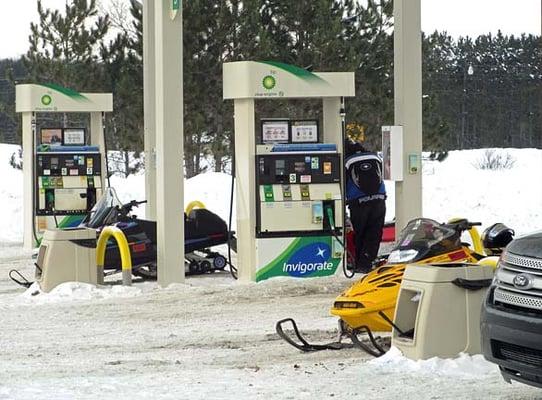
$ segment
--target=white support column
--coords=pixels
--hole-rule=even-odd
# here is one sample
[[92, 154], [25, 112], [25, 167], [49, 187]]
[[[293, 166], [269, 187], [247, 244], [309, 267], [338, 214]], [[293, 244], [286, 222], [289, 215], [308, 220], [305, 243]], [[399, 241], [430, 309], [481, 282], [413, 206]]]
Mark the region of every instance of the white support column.
[[324, 143], [335, 143], [339, 152], [342, 152], [342, 122], [340, 112], [341, 105], [339, 97], [323, 98], [323, 121]]
[[[335, 144], [340, 155], [340, 165], [344, 166], [344, 144], [342, 132], [341, 101], [341, 97], [331, 97], [329, 98], [323, 98], [323, 128], [324, 136], [322, 142]], [[341, 184], [342, 198], [343, 198], [341, 215], [343, 215], [343, 220], [340, 225], [344, 227], [345, 206], [345, 202], [344, 201], [346, 194], [344, 190], [345, 186], [344, 181], [344, 168], [341, 168], [340, 172], [341, 176]], [[345, 237], [345, 231], [343, 228], [341, 237], [344, 243]], [[341, 270], [341, 265], [340, 263], [337, 271]], [[341, 263], [346, 262], [343, 257]]]
[[[422, 82], [421, 39], [421, 0], [394, 0], [394, 24], [395, 28], [394, 43], [395, 125], [402, 125], [404, 134], [403, 147], [403, 154], [404, 180], [395, 184], [395, 196], [396, 224], [397, 230], [404, 228], [409, 220], [422, 216], [422, 179], [421, 162], [422, 140]], [[421, 166], [416, 173], [409, 173], [409, 155], [417, 155]]]
[[[323, 143], [331, 143], [336, 144], [337, 150], [341, 156], [340, 165], [344, 165], [344, 159], [342, 131], [341, 104], [341, 98], [338, 97], [323, 98], [323, 130], [324, 134]], [[341, 182], [344, 182], [344, 168], [341, 168]], [[345, 193], [344, 192], [343, 197], [344, 199]]]
[[107, 181], [106, 156], [105, 152], [107, 148], [105, 144], [104, 128], [103, 123], [103, 113], [99, 112], [90, 113], [90, 144], [93, 145], [98, 146], [102, 155], [101, 160], [102, 182], [102, 188], [106, 188], [105, 183]]
[[154, 43], [155, 27], [154, 0], [143, 0], [143, 53], [144, 75], [144, 133], [145, 177], [146, 219], [151, 220], [156, 220], [156, 162], [155, 158], [156, 140], [156, 133], [155, 129], [156, 123], [156, 98], [155, 85], [156, 81], [155, 72], [155, 48]]
[[235, 126], [235, 160], [237, 215], [237, 226], [236, 230], [237, 242], [237, 257], [238, 279], [242, 282], [250, 282], [256, 280], [256, 247], [255, 236], [256, 202], [255, 167], [255, 112], [253, 99], [235, 99], [234, 104]]
[[34, 216], [34, 204], [33, 200], [34, 192], [34, 176], [33, 172], [34, 154], [34, 149], [33, 145], [35, 132], [32, 125], [36, 122], [31, 120], [33, 117], [31, 112], [22, 112], [22, 134], [23, 156], [23, 191], [24, 195], [23, 200], [24, 226], [23, 245], [26, 250], [33, 249], [37, 244], [34, 238], [35, 221]]
[[158, 283], [162, 286], [184, 281], [184, 198], [183, 183], [184, 178], [183, 167], [183, 100], [182, 39], [182, 10], [172, 10], [174, 5], [179, 5], [179, 0], [155, 0], [155, 33], [156, 119], [156, 198], [157, 244]]

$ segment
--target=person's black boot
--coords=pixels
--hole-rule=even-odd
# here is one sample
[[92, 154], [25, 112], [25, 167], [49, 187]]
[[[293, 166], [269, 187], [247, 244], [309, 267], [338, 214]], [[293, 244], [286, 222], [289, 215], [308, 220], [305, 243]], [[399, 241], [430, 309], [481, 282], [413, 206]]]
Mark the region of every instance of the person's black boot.
[[353, 269], [353, 270], [355, 273], [359, 273], [366, 274], [372, 271], [372, 265], [369, 265], [364, 264], [360, 265], [356, 265]]

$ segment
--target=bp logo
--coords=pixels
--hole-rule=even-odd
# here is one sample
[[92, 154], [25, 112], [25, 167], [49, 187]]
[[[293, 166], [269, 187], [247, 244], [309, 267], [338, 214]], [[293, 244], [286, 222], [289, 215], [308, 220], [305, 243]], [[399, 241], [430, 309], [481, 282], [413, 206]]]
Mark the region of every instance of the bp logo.
[[51, 96], [50, 96], [46, 94], [41, 97], [41, 103], [45, 106], [49, 106], [51, 104], [52, 100]]
[[265, 76], [262, 83], [264, 88], [268, 90], [269, 90], [273, 89], [276, 85], [276, 80], [273, 76], [269, 75], [268, 75], [266, 76]]
[[331, 253], [331, 249], [328, 243], [320, 242], [316, 242], [305, 246], [293, 253], [288, 260], [284, 262], [282, 267], [284, 272], [291, 276], [298, 277], [304, 277], [319, 271], [333, 271], [333, 263], [329, 261]]

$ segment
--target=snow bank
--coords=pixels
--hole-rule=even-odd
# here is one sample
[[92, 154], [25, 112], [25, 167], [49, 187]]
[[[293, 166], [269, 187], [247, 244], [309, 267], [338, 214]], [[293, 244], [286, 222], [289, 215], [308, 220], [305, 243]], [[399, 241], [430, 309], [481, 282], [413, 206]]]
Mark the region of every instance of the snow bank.
[[[476, 150], [452, 151], [444, 162], [424, 161], [423, 168], [423, 210], [424, 216], [443, 222], [458, 216], [481, 222], [486, 227], [496, 222], [502, 222], [515, 229], [518, 234], [527, 233], [542, 228], [542, 150], [534, 149], [499, 149], [500, 154], [509, 154], [516, 160], [512, 169], [499, 171], [481, 170], [475, 166], [485, 153], [485, 149]], [[9, 165], [9, 157], [20, 147], [12, 145], [0, 144], [0, 175], [3, 179], [3, 183], [0, 187], [0, 242], [21, 242], [23, 231], [22, 195], [22, 172], [14, 169]], [[203, 201], [206, 207], [227, 221], [229, 212], [231, 178], [229, 174], [209, 172], [194, 177], [185, 181], [184, 205], [193, 200]], [[144, 175], [140, 174], [127, 177], [113, 176], [110, 183], [115, 187], [121, 201], [140, 200], [145, 198], [145, 188]], [[388, 191], [387, 210], [387, 220], [393, 219], [395, 212], [394, 182], [386, 182]], [[143, 206], [134, 212], [144, 219], [145, 211]], [[231, 227], [235, 230], [235, 206]]]
[[17, 170], [9, 165], [9, 161], [12, 154], [18, 151], [19, 146], [14, 145], [0, 144], [0, 175], [2, 178], [2, 183], [0, 186], [0, 242], [21, 242], [23, 234], [23, 201], [22, 197], [23, 185], [23, 175], [21, 170]]
[[156, 283], [152, 282], [141, 283], [136, 286], [96, 286], [91, 284], [79, 282], [68, 282], [60, 284], [48, 293], [41, 291], [39, 284], [35, 282], [23, 293], [16, 299], [16, 303], [24, 305], [34, 305], [58, 303], [64, 303], [78, 301], [89, 301], [105, 299], [126, 298], [131, 298], [136, 297], [157, 287]]
[[[155, 296], [181, 292], [188, 293], [195, 297], [202, 296], [219, 296], [221, 301], [234, 302], [241, 298], [248, 299], [256, 297], [271, 299], [278, 297], [298, 297], [322, 294], [334, 295], [345, 287], [345, 280], [342, 276], [336, 277], [310, 278], [303, 281], [282, 277], [258, 283], [251, 282], [245, 283], [233, 281], [228, 272], [219, 273], [197, 276], [181, 284], [172, 284], [164, 288], [160, 287], [156, 282], [142, 281], [134, 282], [132, 286], [123, 286], [117, 281], [115, 285], [98, 286], [80, 282], [68, 282], [60, 284], [48, 293], [42, 291], [37, 283], [33, 283], [26, 291], [12, 299], [9, 303], [0, 301], [0, 306], [16, 307], [22, 305], [28, 305], [33, 306], [40, 305], [81, 302], [93, 303], [98, 300], [133, 298], [149, 294]], [[7, 299], [0, 296], [0, 300]]]
[[[203, 202], [206, 208], [217, 214], [228, 223], [229, 211], [231, 183], [231, 176], [224, 173], [208, 172], [186, 180], [184, 186], [184, 204], [187, 205], [192, 201], [197, 200]], [[127, 178], [117, 176], [111, 177], [111, 184], [115, 189], [120, 200], [123, 203], [133, 200], [140, 200], [145, 199], [145, 179], [144, 174], [139, 174], [135, 175], [131, 175]], [[145, 208], [144, 205], [133, 211], [141, 218], [145, 218]], [[236, 221], [235, 206], [233, 210], [232, 229], [235, 229]], [[235, 195], [234, 197], [234, 206], [235, 204]]]
[[484, 228], [496, 222], [501, 222], [516, 230], [517, 235], [542, 229], [542, 150], [532, 149], [495, 149], [501, 154], [509, 154], [516, 162], [511, 169], [494, 171], [477, 169], [476, 165], [487, 150], [452, 151], [444, 162], [426, 162], [424, 166], [423, 189], [423, 215], [443, 222], [452, 217], [465, 217], [473, 221], [481, 222]]
[[397, 347], [392, 347], [387, 353], [380, 357], [367, 362], [385, 371], [401, 372], [404, 373], [411, 372], [440, 376], [464, 378], [474, 378], [487, 376], [498, 372], [498, 367], [485, 360], [482, 355], [469, 355], [462, 352], [457, 358], [451, 359], [443, 359], [436, 357], [425, 360], [419, 360], [415, 361], [404, 357], [401, 351]]
[[[516, 161], [511, 169], [497, 171], [477, 169], [476, 165], [484, 155], [486, 149], [473, 150], [451, 151], [445, 161], [423, 161], [423, 208], [424, 216], [443, 222], [455, 217], [465, 217], [473, 221], [482, 222], [484, 228], [500, 221], [515, 229], [518, 234], [524, 234], [542, 228], [542, 149], [496, 149], [501, 154], [508, 154]], [[227, 221], [229, 212], [231, 176], [223, 173], [208, 172], [194, 177], [185, 181], [185, 205], [194, 200], [202, 201], [211, 210]], [[112, 178], [112, 186], [116, 188], [119, 197], [124, 203], [133, 199], [144, 199], [144, 174], [130, 176], [126, 179], [116, 176]], [[388, 194], [386, 220], [393, 220], [395, 213], [395, 190], [393, 182], [387, 181], [386, 186]], [[140, 217], [144, 217], [144, 206], [136, 212]], [[233, 229], [235, 229], [235, 207], [233, 207]]]

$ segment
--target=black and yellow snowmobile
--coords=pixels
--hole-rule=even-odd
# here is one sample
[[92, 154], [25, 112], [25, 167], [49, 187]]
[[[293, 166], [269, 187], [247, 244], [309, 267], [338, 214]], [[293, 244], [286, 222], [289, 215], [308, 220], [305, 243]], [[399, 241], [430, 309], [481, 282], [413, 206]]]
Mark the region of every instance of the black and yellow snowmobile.
[[[339, 325], [340, 341], [319, 345], [309, 344], [301, 335], [294, 321], [290, 319], [278, 321], [276, 327], [277, 333], [290, 344], [303, 351], [313, 351], [327, 349], [338, 349], [346, 346], [341, 341], [342, 336], [350, 338], [353, 344], [375, 356], [385, 354], [386, 344], [380, 339], [374, 336], [373, 332], [389, 332], [392, 328], [396, 303], [404, 271], [408, 264], [448, 264], [452, 262], [471, 263], [481, 263], [496, 266], [498, 253], [513, 239], [514, 231], [501, 224], [495, 224], [485, 230], [481, 238], [476, 227], [481, 223], [472, 223], [465, 219], [454, 219], [442, 225], [432, 219], [420, 218], [410, 221], [400, 234], [393, 249], [387, 257], [381, 261], [379, 266], [356, 282], [336, 298], [330, 311], [334, 315], [340, 318]], [[290, 337], [284, 330], [286, 324], [291, 324], [295, 338]], [[462, 242], [462, 235], [465, 231], [469, 233], [471, 244]], [[360, 340], [358, 335], [367, 333], [368, 342]]]

